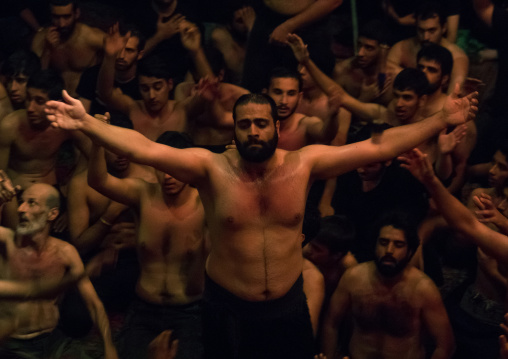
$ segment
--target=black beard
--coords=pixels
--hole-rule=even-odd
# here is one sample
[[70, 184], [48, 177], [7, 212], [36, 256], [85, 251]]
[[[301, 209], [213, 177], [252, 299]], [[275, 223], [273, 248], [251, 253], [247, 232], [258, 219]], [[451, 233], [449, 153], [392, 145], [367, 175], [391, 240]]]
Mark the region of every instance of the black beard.
[[376, 266], [379, 272], [382, 276], [390, 278], [394, 277], [403, 271], [406, 267], [409, 261], [409, 257], [407, 257], [399, 262], [395, 263], [395, 265], [388, 265], [383, 263], [383, 259], [387, 257], [387, 256], [381, 258], [377, 258], [375, 261]]
[[250, 147], [249, 142], [240, 142], [237, 138], [235, 132], [234, 138], [237, 149], [241, 157], [245, 160], [249, 162], [261, 163], [273, 156], [277, 147], [278, 141], [278, 137], [276, 133], [274, 134], [273, 138], [268, 141], [260, 141], [255, 144], [261, 145], [261, 148], [257, 147]]
[[441, 91], [441, 84], [442, 83], [438, 82], [434, 84], [429, 83], [427, 90], [427, 92], [429, 95], [434, 94], [437, 90]]
[[70, 26], [57, 29], [60, 36], [60, 41], [63, 42], [67, 41], [71, 36], [75, 28], [75, 24], [70, 25]]

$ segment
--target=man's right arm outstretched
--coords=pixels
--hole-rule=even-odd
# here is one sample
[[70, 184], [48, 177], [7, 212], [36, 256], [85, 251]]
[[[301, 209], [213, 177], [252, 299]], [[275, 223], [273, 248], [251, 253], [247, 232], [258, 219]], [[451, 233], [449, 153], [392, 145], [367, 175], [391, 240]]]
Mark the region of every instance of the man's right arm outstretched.
[[210, 159], [213, 154], [208, 151], [200, 149], [178, 149], [155, 143], [136, 131], [109, 125], [87, 114], [80, 101], [71, 97], [65, 90], [62, 96], [65, 102], [49, 101], [46, 105], [46, 113], [53, 126], [68, 130], [80, 130], [98, 144], [118, 154], [125, 156], [134, 162], [154, 167], [166, 173], [173, 173], [178, 180], [188, 183], [197, 184], [207, 177]]

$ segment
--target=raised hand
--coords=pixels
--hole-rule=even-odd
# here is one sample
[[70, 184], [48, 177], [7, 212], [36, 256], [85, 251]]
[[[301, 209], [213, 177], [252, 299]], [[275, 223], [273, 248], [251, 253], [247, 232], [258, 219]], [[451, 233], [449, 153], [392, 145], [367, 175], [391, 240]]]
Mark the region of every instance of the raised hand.
[[198, 51], [201, 46], [201, 34], [197, 26], [190, 22], [183, 20], [180, 24], [180, 32], [181, 42], [184, 47], [189, 51], [194, 52]]
[[166, 330], [159, 334], [149, 345], [148, 350], [150, 359], [175, 359], [178, 348], [178, 340], [171, 340], [172, 330]]
[[295, 57], [298, 62], [302, 64], [309, 60], [309, 54], [308, 47], [298, 35], [294, 34], [288, 34], [287, 37], [287, 42], [291, 48]]
[[479, 196], [474, 196], [473, 201], [478, 209], [474, 212], [480, 222], [485, 223], [491, 223], [503, 229], [504, 225], [508, 220], [496, 207], [492, 201], [492, 197], [482, 192]]
[[270, 35], [269, 38], [269, 43], [279, 45], [287, 45], [288, 43], [288, 35], [292, 32], [290, 28], [283, 23], [282, 24], [276, 27]]
[[118, 22], [109, 28], [108, 34], [104, 38], [104, 42], [103, 46], [105, 54], [109, 56], [115, 56], [124, 49], [129, 38], [131, 34], [130, 31], [125, 35], [123, 36], [120, 34]]
[[0, 206], [5, 203], [10, 201], [16, 196], [17, 192], [21, 190], [21, 187], [19, 186], [14, 187], [11, 181], [11, 180], [3, 170], [0, 170]]
[[418, 180], [423, 183], [425, 183], [433, 180], [435, 177], [434, 171], [430, 162], [426, 154], [424, 154], [418, 149], [416, 148], [398, 157], [398, 159], [401, 163], [401, 167], [405, 168], [410, 171], [413, 176]]
[[75, 99], [68, 94], [66, 90], [63, 90], [62, 95], [65, 102], [55, 101], [47, 101], [45, 110], [48, 120], [52, 122], [51, 126], [58, 128], [69, 130], [78, 130], [82, 128], [84, 119], [87, 114], [80, 100]]
[[157, 23], [157, 34], [161, 36], [164, 39], [168, 39], [172, 37], [180, 31], [180, 23], [186, 18], [180, 14], [175, 14], [165, 21], [166, 17], [160, 14]]
[[56, 48], [60, 43], [60, 35], [56, 27], [52, 26], [48, 28], [45, 39], [50, 48]]
[[250, 33], [253, 27], [256, 18], [256, 14], [253, 8], [249, 6], [245, 6], [235, 11], [233, 17], [233, 22], [238, 31]]
[[200, 79], [198, 83], [195, 87], [192, 92], [195, 95], [197, 95], [210, 102], [220, 97], [219, 82], [217, 78], [206, 77], [201, 79]]
[[474, 118], [478, 109], [477, 105], [478, 101], [476, 98], [478, 94], [477, 92], [471, 93], [464, 97], [460, 98], [459, 99], [460, 87], [458, 83], [455, 86], [454, 91], [447, 98], [445, 103], [443, 107], [443, 113], [446, 121], [448, 125], [456, 125], [461, 124], [465, 122]]
[[458, 125], [454, 130], [447, 134], [445, 129], [441, 132], [438, 138], [438, 143], [439, 149], [442, 154], [447, 154], [451, 153], [460, 142], [465, 137], [467, 129], [467, 124]]

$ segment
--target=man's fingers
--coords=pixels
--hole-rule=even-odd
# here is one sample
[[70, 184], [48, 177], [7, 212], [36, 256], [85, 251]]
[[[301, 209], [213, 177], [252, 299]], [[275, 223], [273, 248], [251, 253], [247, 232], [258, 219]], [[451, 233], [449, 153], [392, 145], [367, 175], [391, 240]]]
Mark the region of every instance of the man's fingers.
[[73, 104], [75, 100], [76, 101], [73, 97], [68, 94], [67, 90], [64, 89], [62, 92], [62, 97], [65, 102], [69, 104]]

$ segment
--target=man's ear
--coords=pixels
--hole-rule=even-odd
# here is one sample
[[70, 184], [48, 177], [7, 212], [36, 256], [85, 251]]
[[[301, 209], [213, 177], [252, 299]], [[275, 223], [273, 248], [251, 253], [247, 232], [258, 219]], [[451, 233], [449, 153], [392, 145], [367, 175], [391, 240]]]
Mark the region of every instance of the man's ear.
[[268, 92], [267, 88], [263, 88], [262, 91], [263, 94], [267, 94]]
[[172, 80], [171, 78], [167, 80], [168, 88], [169, 86], [169, 91], [172, 91], [173, 89], [173, 78]]
[[280, 122], [278, 119], [275, 124], [276, 129], [277, 133], [277, 134], [280, 138]]
[[48, 221], [52, 222], [53, 221], [58, 217], [59, 213], [59, 209], [56, 207], [49, 209], [48, 220]]
[[137, 58], [138, 61], [142, 59], [144, 55], [144, 50], [140, 50], [138, 53]]
[[[449, 85], [450, 76], [448, 75], [444, 75], [442, 78], [441, 83], [441, 87], [444, 88], [445, 88], [445, 85], [447, 89]], [[445, 90], [444, 92], [446, 92]]]
[[76, 8], [75, 13], [76, 18], [79, 19], [81, 15], [81, 13], [80, 8]]

